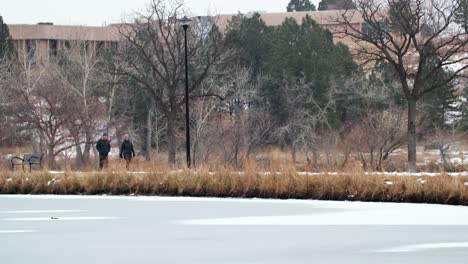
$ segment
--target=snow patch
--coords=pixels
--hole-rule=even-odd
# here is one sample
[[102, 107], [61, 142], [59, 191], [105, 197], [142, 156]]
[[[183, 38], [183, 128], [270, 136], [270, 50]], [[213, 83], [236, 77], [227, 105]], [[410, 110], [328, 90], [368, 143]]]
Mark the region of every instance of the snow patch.
[[23, 233], [28, 233], [37, 232], [37, 230], [0, 230], [0, 234], [8, 234]]
[[396, 253], [415, 252], [432, 250], [439, 249], [445, 249], [464, 248], [468, 248], [468, 242], [448, 242], [446, 243], [434, 243], [420, 244], [408, 245], [391, 248], [379, 250], [378, 250], [374, 252], [387, 253]]
[[30, 218], [8, 218], [0, 219], [0, 221], [73, 221], [92, 220], [111, 220], [122, 219], [119, 217], [32, 217]]
[[176, 223], [186, 225], [213, 226], [350, 226], [363, 225], [378, 226], [383, 225], [394, 226], [398, 225], [409, 226], [444, 226], [451, 225], [468, 226], [468, 207], [420, 204], [369, 203], [359, 202], [327, 202], [309, 201], [310, 205], [321, 208], [336, 209], [340, 210], [324, 213], [298, 215], [266, 216], [221, 218], [193, 219], [179, 221]]
[[45, 213], [73, 213], [88, 212], [85, 210], [20, 210], [16, 211], [0, 211], [0, 214], [28, 214]]
[[49, 174], [63, 174], [66, 172], [62, 171], [49, 171]]
[[62, 180], [58, 180], [54, 178], [53, 179], [47, 182], [48, 187], [49, 186], [54, 185]]

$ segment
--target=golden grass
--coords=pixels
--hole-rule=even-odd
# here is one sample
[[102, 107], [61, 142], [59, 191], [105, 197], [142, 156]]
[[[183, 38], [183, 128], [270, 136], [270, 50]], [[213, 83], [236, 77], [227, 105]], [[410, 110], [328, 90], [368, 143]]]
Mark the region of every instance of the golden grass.
[[[150, 195], [173, 196], [215, 197], [225, 197], [291, 199], [347, 200], [360, 201], [430, 203], [460, 205], [468, 205], [468, 187], [463, 184], [468, 181], [468, 177], [452, 177], [442, 174], [436, 177], [395, 177], [372, 175], [368, 175], [358, 170], [345, 175], [333, 175], [323, 174], [312, 176], [298, 174], [293, 166], [286, 166], [280, 165], [275, 168], [271, 168], [269, 173], [260, 173], [254, 162], [247, 162], [243, 173], [228, 168], [220, 168], [215, 172], [210, 172], [208, 168], [200, 168], [196, 170], [164, 171], [141, 174], [136, 174], [121, 172], [89, 172], [85, 173], [69, 172], [60, 175], [43, 172], [24, 173], [20, 172], [3, 172], [0, 176], [0, 194], [57, 194], [90, 195], [110, 194], [115, 195]], [[389, 185], [385, 182], [391, 181], [394, 185]], [[422, 183], [419, 179], [423, 179], [426, 183]]]
[[0, 150], [0, 155], [4, 155], [14, 153], [28, 153], [32, 152], [32, 146], [15, 146], [13, 147], [1, 147]]

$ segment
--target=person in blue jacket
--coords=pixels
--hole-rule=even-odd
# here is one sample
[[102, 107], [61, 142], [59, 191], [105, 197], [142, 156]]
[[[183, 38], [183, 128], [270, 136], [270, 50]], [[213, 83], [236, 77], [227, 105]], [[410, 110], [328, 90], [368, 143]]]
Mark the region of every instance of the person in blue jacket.
[[120, 148], [120, 157], [121, 159], [125, 159], [126, 163], [126, 169], [129, 170], [131, 161], [135, 156], [135, 153], [133, 145], [129, 138], [128, 134], [125, 134], [123, 138], [123, 141]]

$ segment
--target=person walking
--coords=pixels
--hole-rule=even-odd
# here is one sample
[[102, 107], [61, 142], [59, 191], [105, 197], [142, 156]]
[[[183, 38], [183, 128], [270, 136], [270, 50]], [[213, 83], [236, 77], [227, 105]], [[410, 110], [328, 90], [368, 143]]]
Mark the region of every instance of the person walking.
[[132, 143], [129, 139], [129, 135], [127, 134], [125, 134], [123, 138], [123, 141], [120, 148], [120, 157], [121, 159], [125, 159], [126, 163], [126, 169], [129, 170], [131, 161], [135, 156], [135, 153], [134, 148]]
[[97, 141], [96, 146], [96, 148], [99, 154], [99, 170], [102, 170], [104, 166], [108, 166], [108, 154], [109, 154], [111, 150], [111, 146], [110, 141], [108, 137], [108, 133], [107, 132], [103, 132], [101, 138]]

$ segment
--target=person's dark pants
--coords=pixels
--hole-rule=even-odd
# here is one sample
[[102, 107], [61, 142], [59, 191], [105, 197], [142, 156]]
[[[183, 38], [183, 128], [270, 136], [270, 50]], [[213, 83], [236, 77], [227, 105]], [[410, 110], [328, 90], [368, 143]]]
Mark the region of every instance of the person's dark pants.
[[108, 163], [108, 154], [100, 154], [99, 157], [99, 169], [102, 170], [105, 164], [106, 166]]
[[130, 162], [131, 164], [132, 156], [130, 155], [125, 155], [124, 158], [126, 162], [126, 169], [129, 170], [130, 168]]

